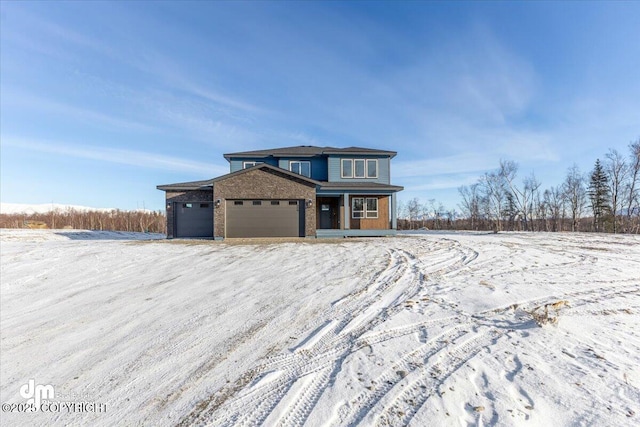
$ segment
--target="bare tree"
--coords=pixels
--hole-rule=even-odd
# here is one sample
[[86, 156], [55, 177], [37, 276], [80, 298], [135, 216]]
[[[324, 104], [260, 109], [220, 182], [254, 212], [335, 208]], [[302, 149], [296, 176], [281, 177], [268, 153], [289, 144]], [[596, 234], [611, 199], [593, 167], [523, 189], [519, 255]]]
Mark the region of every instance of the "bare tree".
[[459, 205], [463, 212], [470, 220], [471, 229], [477, 229], [480, 212], [481, 199], [478, 188], [479, 184], [475, 183], [470, 186], [462, 186], [457, 189], [462, 198], [462, 202]]
[[408, 202], [407, 207], [408, 216], [409, 222], [409, 228], [413, 230], [413, 225], [416, 220], [417, 220], [420, 210], [420, 203], [418, 198], [413, 198]]
[[558, 231], [562, 231], [562, 225], [564, 218], [564, 207], [566, 199], [565, 194], [562, 188], [558, 186], [545, 190], [543, 195], [544, 201], [550, 215], [551, 223], [551, 231], [557, 232]]
[[516, 217], [520, 214], [523, 218], [524, 230], [528, 230], [531, 228], [529, 224], [533, 214], [535, 202], [533, 197], [536, 195], [541, 184], [537, 180], [533, 173], [528, 177], [523, 180], [523, 185], [521, 188], [516, 185], [515, 180], [517, 175], [518, 167], [517, 162], [501, 160], [500, 165], [499, 174], [503, 179], [509, 190], [510, 194], [510, 200], [512, 205], [513, 213]]
[[640, 194], [638, 186], [640, 185], [640, 137], [638, 140], [629, 144], [630, 156], [628, 166], [628, 180], [626, 190], [626, 211], [628, 232], [631, 232], [632, 228], [632, 218], [634, 211], [639, 218], [640, 216]]
[[568, 204], [572, 219], [572, 231], [574, 232], [579, 231], [579, 222], [586, 204], [586, 200], [587, 196], [585, 186], [585, 180], [577, 165], [575, 163], [568, 171], [562, 187], [565, 198]]
[[396, 217], [399, 219], [404, 219], [406, 216], [406, 205], [404, 201], [400, 200], [397, 202], [396, 209]]
[[[528, 213], [525, 217], [525, 225], [526, 227], [528, 217], [532, 223], [536, 218], [533, 208], [542, 206], [539, 190], [541, 184], [536, 178], [533, 172], [523, 180], [523, 186], [522, 199], [524, 203], [525, 210], [528, 210]], [[533, 227], [530, 228], [533, 232]]]
[[419, 205], [421, 218], [422, 218], [422, 228], [426, 227], [425, 221], [427, 221], [430, 216], [430, 212], [429, 207], [425, 202], [425, 204], [421, 204]]
[[613, 232], [617, 233], [617, 221], [619, 210], [622, 206], [623, 189], [628, 170], [625, 158], [615, 149], [610, 149], [606, 156], [606, 161], [605, 170], [608, 177], [609, 191], [610, 196], [611, 212], [613, 216]]
[[494, 223], [493, 231], [497, 232], [502, 230], [502, 221], [505, 209], [506, 199], [506, 186], [503, 178], [498, 171], [498, 172], [485, 173], [480, 179], [480, 187], [483, 194], [484, 207], [488, 218], [492, 219]]

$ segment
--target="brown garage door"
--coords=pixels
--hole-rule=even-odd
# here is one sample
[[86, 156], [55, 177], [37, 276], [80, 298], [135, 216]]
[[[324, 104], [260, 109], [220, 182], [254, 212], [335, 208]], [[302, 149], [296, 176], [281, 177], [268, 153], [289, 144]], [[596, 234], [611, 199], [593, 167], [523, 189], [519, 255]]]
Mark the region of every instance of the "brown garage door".
[[302, 227], [304, 215], [302, 204], [297, 200], [226, 200], [226, 237], [232, 238], [243, 237], [296, 237], [303, 236], [304, 229]]

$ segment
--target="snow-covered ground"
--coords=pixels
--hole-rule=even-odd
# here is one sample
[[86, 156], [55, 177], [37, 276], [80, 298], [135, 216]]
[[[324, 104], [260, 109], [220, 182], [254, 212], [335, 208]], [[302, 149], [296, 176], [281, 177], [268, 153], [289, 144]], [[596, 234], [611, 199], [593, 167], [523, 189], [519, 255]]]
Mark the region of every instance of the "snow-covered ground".
[[[350, 241], [235, 245], [209, 241], [138, 241], [152, 236], [85, 232], [81, 239], [70, 230], [0, 230], [1, 267], [1, 403], [24, 403], [19, 389], [30, 381], [55, 387], [55, 400], [96, 402], [107, 412], [1, 413], [1, 426], [46, 425], [332, 425], [452, 425], [584, 425], [631, 426], [640, 423], [640, 240], [637, 236], [569, 234], [430, 234]], [[551, 322], [539, 327], [529, 312], [544, 313], [546, 304], [561, 303], [546, 307]]]

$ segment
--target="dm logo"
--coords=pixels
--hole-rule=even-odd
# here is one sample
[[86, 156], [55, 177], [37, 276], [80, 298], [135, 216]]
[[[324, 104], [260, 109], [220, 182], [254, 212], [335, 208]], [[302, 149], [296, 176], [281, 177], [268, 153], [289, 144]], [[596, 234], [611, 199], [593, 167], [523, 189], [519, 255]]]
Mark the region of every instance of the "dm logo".
[[38, 411], [41, 405], [41, 401], [44, 400], [54, 399], [55, 397], [54, 387], [51, 385], [36, 385], [34, 379], [29, 379], [28, 383], [21, 386], [20, 389], [20, 394], [23, 398], [27, 399], [27, 404], [32, 404], [35, 411]]

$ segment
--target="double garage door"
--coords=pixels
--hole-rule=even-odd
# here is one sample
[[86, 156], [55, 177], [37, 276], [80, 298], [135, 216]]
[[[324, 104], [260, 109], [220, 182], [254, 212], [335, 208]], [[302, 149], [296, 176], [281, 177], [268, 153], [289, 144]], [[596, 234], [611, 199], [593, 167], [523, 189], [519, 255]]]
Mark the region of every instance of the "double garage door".
[[298, 200], [226, 200], [226, 237], [232, 238], [245, 237], [297, 237], [304, 236], [304, 205]]
[[175, 221], [176, 229], [174, 233], [175, 237], [197, 237], [201, 238], [206, 237], [213, 237], [213, 202], [194, 202], [192, 203], [176, 203], [174, 212], [176, 216]]

